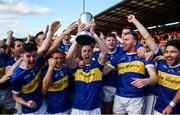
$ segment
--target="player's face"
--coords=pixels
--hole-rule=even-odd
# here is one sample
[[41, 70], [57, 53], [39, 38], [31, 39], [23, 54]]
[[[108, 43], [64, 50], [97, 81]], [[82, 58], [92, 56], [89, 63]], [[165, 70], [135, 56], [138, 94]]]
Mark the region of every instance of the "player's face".
[[180, 52], [176, 47], [172, 46], [167, 46], [167, 47], [164, 52], [164, 58], [165, 58], [168, 65], [173, 66], [179, 63], [180, 63]]
[[116, 38], [112, 37], [108, 37], [105, 39], [105, 43], [108, 49], [110, 50], [114, 50], [116, 46]]
[[13, 51], [14, 55], [16, 55], [20, 57], [22, 52], [22, 48], [24, 43], [20, 41], [15, 41], [15, 45]]
[[123, 37], [123, 42], [122, 43], [124, 51], [128, 52], [132, 50], [135, 46], [136, 45], [136, 41], [133, 36], [134, 35], [128, 34]]
[[81, 55], [84, 61], [89, 60], [91, 60], [93, 55], [93, 51], [91, 46], [90, 45], [86, 45], [84, 46], [83, 46], [81, 51]]
[[33, 52], [25, 52], [23, 55], [23, 60], [26, 64], [28, 69], [29, 68], [33, 68], [36, 64], [36, 63], [38, 56], [36, 51], [31, 51]]
[[69, 34], [67, 35], [63, 38], [67, 41], [69, 41], [71, 39], [71, 35]]
[[56, 63], [55, 67], [57, 68], [61, 68], [64, 63], [65, 59], [64, 61], [65, 57], [63, 54], [59, 53], [55, 53], [52, 55], [52, 59], [53, 57], [56, 61]]

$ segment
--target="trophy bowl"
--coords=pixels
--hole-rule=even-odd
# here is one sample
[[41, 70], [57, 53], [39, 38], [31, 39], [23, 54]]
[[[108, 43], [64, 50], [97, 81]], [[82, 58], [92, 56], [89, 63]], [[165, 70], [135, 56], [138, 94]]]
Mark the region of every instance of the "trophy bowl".
[[79, 23], [84, 24], [85, 24], [85, 27], [83, 31], [78, 33], [76, 38], [76, 42], [82, 45], [87, 45], [92, 43], [95, 42], [93, 38], [92, 39], [92, 35], [87, 29], [87, 28], [89, 24], [93, 18], [92, 14], [88, 12], [85, 12], [81, 13], [79, 21]]

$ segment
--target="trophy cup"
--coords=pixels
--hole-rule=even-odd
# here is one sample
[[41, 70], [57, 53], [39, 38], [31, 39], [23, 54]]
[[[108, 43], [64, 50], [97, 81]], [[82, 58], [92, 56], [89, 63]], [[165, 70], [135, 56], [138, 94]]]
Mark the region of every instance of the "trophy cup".
[[85, 29], [81, 32], [78, 33], [76, 38], [76, 42], [82, 45], [87, 45], [93, 43], [94, 41], [92, 37], [92, 34], [89, 32], [88, 32], [87, 28], [89, 24], [93, 18], [92, 14], [88, 12], [85, 12], [81, 13], [79, 21], [79, 23], [84, 24], [85, 24]]

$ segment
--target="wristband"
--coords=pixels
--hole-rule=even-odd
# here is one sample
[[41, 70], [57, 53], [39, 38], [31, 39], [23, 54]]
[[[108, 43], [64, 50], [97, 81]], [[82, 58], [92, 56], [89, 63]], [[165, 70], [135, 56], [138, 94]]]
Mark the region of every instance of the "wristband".
[[174, 107], [176, 104], [172, 101], [168, 104], [172, 107]]

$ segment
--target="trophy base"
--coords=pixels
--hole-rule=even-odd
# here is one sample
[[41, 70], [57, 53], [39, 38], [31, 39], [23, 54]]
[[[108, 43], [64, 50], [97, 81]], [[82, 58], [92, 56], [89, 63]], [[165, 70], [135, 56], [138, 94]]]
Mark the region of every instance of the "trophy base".
[[83, 32], [79, 34], [76, 38], [76, 42], [82, 45], [88, 45], [94, 43], [95, 43], [94, 39], [92, 38], [91, 33], [87, 32]]

